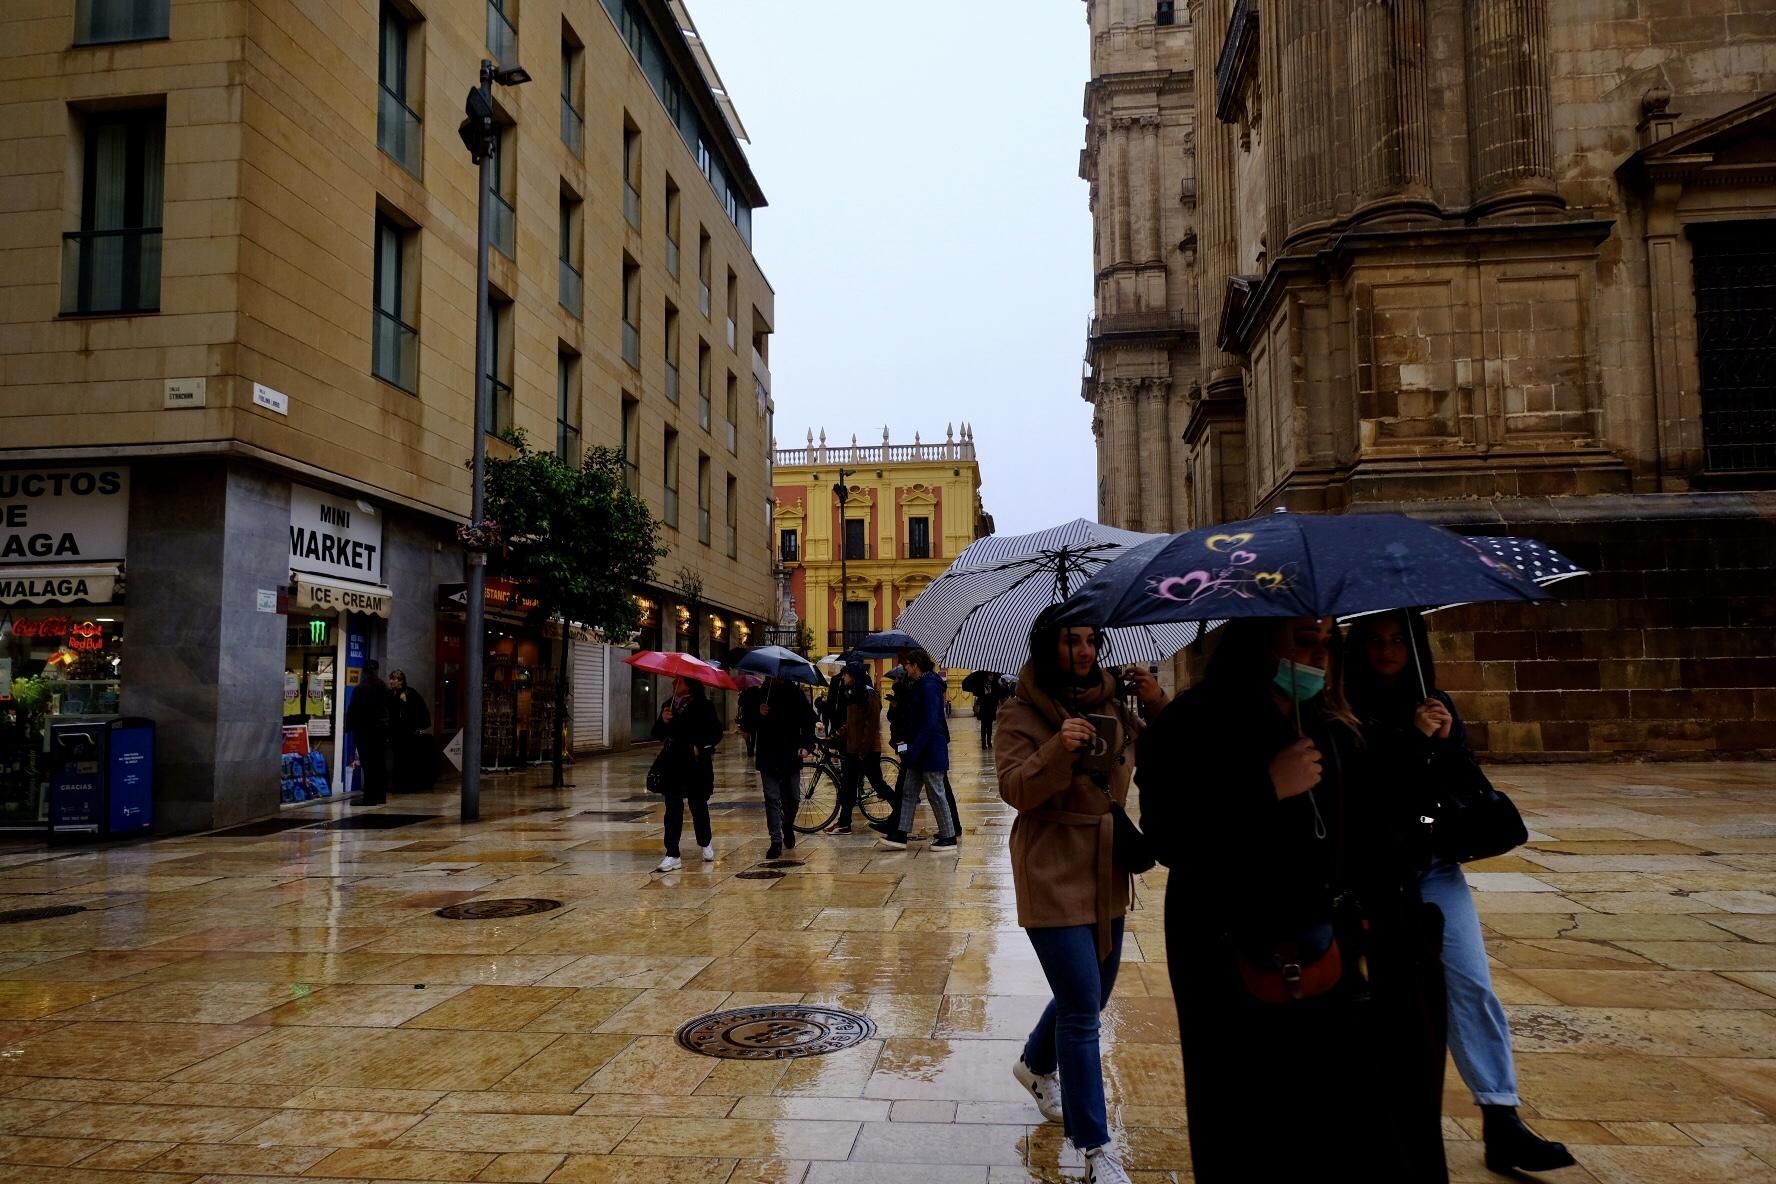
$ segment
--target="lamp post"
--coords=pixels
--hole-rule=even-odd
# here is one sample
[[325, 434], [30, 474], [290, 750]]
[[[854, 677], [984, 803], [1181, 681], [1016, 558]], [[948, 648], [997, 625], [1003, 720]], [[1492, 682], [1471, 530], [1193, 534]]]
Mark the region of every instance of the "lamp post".
[[844, 640], [844, 649], [849, 650], [849, 632], [846, 620], [848, 605], [848, 532], [846, 525], [845, 508], [850, 498], [846, 479], [857, 471], [840, 468], [833, 491], [841, 509], [839, 546], [841, 561], [840, 614], [841, 636]]
[[465, 540], [466, 608], [464, 651], [465, 714], [460, 817], [463, 822], [478, 821], [482, 740], [485, 586], [487, 539], [482, 530], [485, 511], [485, 424], [491, 401], [491, 344], [488, 331], [488, 257], [490, 245], [491, 207], [488, 193], [498, 141], [491, 98], [492, 83], [514, 88], [531, 80], [521, 65], [502, 68], [485, 58], [480, 65], [478, 84], [469, 91], [459, 135], [479, 171], [476, 308], [476, 355], [470, 524]]

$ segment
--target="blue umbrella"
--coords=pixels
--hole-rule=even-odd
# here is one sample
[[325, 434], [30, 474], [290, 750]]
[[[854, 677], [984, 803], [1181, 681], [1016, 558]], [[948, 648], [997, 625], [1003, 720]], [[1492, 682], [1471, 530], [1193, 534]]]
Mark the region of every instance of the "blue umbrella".
[[1550, 596], [1530, 578], [1485, 548], [1441, 527], [1394, 514], [1309, 515], [1280, 513], [1158, 538], [1131, 547], [1068, 599], [1062, 622], [1114, 627], [1255, 617], [1344, 616], [1385, 610], [1479, 602], [1544, 600]]
[[810, 661], [784, 647], [771, 645], [752, 649], [732, 665], [734, 670], [771, 678], [819, 686], [826, 685], [826, 680]]
[[851, 656], [862, 659], [893, 658], [901, 651], [919, 648], [919, 643], [909, 634], [895, 630], [885, 630], [868, 635], [858, 645], [847, 651]]

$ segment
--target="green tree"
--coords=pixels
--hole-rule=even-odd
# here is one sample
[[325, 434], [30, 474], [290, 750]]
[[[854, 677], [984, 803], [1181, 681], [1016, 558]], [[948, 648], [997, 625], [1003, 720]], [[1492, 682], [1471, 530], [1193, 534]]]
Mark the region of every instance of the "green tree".
[[552, 751], [553, 785], [563, 785], [562, 749], [566, 704], [566, 622], [587, 626], [618, 645], [635, 633], [641, 620], [633, 589], [655, 577], [655, 563], [667, 553], [660, 541], [660, 526], [643, 499], [626, 487], [624, 458], [617, 448], [590, 446], [579, 468], [565, 464], [556, 454], [533, 450], [521, 431], [509, 437], [517, 453], [512, 457], [486, 459], [486, 515], [500, 541], [489, 553], [489, 569], [515, 582], [539, 603], [531, 623], [540, 624], [558, 616], [564, 623], [561, 657], [558, 661]]

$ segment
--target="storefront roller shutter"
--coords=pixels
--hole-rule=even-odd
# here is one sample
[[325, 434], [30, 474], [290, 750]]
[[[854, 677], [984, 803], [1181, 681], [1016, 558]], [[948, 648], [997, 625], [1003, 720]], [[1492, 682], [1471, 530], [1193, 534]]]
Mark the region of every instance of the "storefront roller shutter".
[[607, 676], [609, 661], [609, 646], [576, 641], [573, 658], [573, 749], [577, 752], [601, 749], [609, 747]]

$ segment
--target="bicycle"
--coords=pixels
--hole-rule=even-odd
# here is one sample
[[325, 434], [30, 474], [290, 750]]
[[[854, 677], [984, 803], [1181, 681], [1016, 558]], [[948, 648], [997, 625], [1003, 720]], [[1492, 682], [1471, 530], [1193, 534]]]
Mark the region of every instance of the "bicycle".
[[[840, 811], [840, 786], [842, 782], [842, 751], [836, 742], [823, 738], [817, 742], [816, 755], [801, 766], [796, 810], [792, 828], [800, 834], [821, 833], [836, 820]], [[865, 774], [858, 788], [856, 806], [870, 822], [887, 822], [894, 814], [896, 803], [883, 796]], [[898, 786], [900, 770], [899, 760], [889, 752], [879, 755], [882, 779], [889, 785]]]

